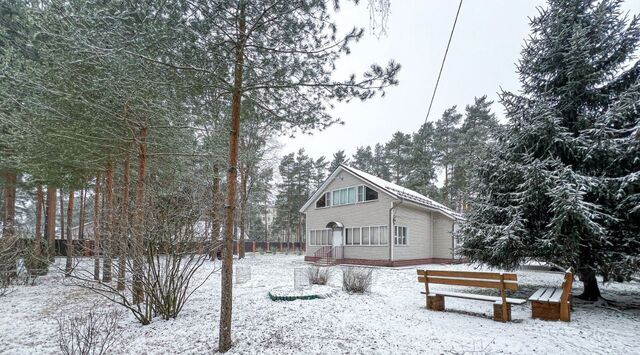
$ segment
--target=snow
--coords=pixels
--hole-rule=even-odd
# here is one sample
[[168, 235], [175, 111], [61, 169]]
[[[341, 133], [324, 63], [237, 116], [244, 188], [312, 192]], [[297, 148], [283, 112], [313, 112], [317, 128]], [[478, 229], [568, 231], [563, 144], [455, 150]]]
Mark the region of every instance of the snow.
[[[346, 293], [340, 290], [342, 269], [335, 267], [329, 285], [336, 289], [332, 296], [324, 299], [277, 302], [269, 300], [268, 291], [280, 287], [293, 287], [293, 269], [304, 265], [302, 256], [270, 255], [253, 255], [236, 263], [252, 266], [252, 279], [244, 284], [234, 284], [233, 347], [230, 354], [296, 354], [300, 353], [403, 354], [431, 354], [476, 352], [510, 354], [553, 353], [576, 354], [585, 353], [606, 354], [637, 353], [640, 348], [640, 306], [638, 302], [640, 283], [611, 283], [601, 287], [606, 298], [619, 300], [618, 309], [597, 307], [576, 301], [571, 323], [532, 320], [529, 305], [513, 306], [513, 323], [499, 323], [490, 319], [492, 303], [458, 299], [446, 299], [446, 312], [426, 311], [422, 284], [417, 283], [416, 268], [445, 269], [475, 269], [472, 265], [435, 265], [399, 268], [374, 268], [374, 282], [371, 292], [363, 295]], [[63, 284], [63, 278], [57, 271], [39, 280], [37, 286], [17, 286], [10, 295], [0, 298], [0, 354], [45, 354], [58, 353], [56, 319], [60, 316], [82, 311], [92, 307], [117, 308], [87, 290]], [[177, 319], [166, 321], [155, 319], [150, 325], [142, 326], [128, 313], [122, 311], [120, 325], [124, 329], [122, 337], [113, 347], [111, 353], [163, 354], [172, 353], [199, 354], [216, 351], [218, 331], [220, 275], [218, 271], [196, 292]], [[526, 298], [540, 287], [561, 285], [563, 273], [546, 271], [538, 268], [517, 271], [521, 288], [514, 297]], [[434, 285], [435, 290], [470, 291], [459, 287]], [[203, 275], [215, 266], [209, 261], [199, 273]], [[574, 294], [581, 292], [577, 281], [574, 285]]]

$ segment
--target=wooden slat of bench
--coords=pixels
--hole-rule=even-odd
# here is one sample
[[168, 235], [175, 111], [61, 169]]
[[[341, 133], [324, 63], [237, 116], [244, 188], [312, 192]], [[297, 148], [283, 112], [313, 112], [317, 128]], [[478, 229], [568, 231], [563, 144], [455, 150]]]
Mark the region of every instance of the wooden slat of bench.
[[[492, 302], [502, 302], [501, 297], [497, 296], [481, 295], [475, 294], [471, 294], [452, 292], [433, 292], [428, 295], [431, 296], [437, 296], [435, 295], [441, 296], [458, 298], [474, 300]], [[528, 301], [524, 299], [510, 298], [506, 298], [507, 303], [514, 304], [523, 304]], [[420, 293], [425, 294], [425, 291]]]
[[534, 294], [529, 297], [529, 301], [539, 301], [540, 296], [543, 294], [546, 289], [547, 288], [539, 288]]
[[[460, 278], [484, 279], [497, 280], [501, 280], [500, 273], [485, 272], [465, 271], [452, 271], [430, 270], [417, 270], [417, 274], [420, 276], [424, 276], [426, 271], [429, 276], [449, 277]], [[517, 274], [513, 273], [503, 273], [505, 281], [517, 281]]]
[[[466, 286], [486, 288], [490, 288], [501, 289], [501, 281], [483, 280], [479, 279], [457, 278], [432, 277], [430, 273], [428, 277], [422, 276], [418, 277], [418, 281], [422, 283], [428, 282], [430, 284], [441, 284], [459, 286]], [[517, 282], [509, 281], [504, 283], [505, 289], [510, 290], [517, 290]]]
[[561, 298], [562, 294], [562, 289], [560, 288], [555, 288], [554, 291], [554, 293], [549, 297], [549, 301], [547, 302], [554, 303], [560, 303]]

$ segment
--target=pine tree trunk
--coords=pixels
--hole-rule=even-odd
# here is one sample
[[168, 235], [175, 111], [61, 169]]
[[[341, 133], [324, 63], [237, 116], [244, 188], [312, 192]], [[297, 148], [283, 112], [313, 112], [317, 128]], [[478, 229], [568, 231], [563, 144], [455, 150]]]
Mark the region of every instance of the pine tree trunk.
[[245, 166], [241, 171], [241, 189], [240, 204], [239, 227], [238, 250], [238, 258], [241, 259], [245, 257], [245, 221], [247, 198], [247, 190], [248, 170]]
[[117, 290], [122, 291], [125, 289], [126, 263], [128, 252], [129, 212], [128, 202], [129, 204], [129, 184], [130, 162], [130, 158], [128, 153], [123, 164], [123, 172], [122, 191], [120, 223], [119, 236], [119, 248], [118, 273]]
[[100, 278], [100, 255], [101, 251], [100, 228], [99, 222], [100, 216], [100, 175], [98, 172], [95, 179], [94, 198], [93, 232], [94, 238], [94, 246], [93, 250], [94, 258], [94, 280], [99, 282]]
[[225, 210], [224, 241], [223, 258], [221, 276], [221, 299], [219, 333], [219, 352], [227, 352], [232, 346], [231, 331], [232, 312], [233, 270], [233, 238], [234, 218], [236, 199], [238, 160], [238, 153], [240, 122], [244, 56], [243, 49], [245, 38], [245, 2], [241, 0], [239, 16], [239, 37], [236, 44], [235, 53], [234, 81], [232, 93], [232, 101], [229, 154], [227, 180], [227, 193]]
[[34, 252], [35, 256], [39, 258], [41, 255], [42, 249], [41, 251], [42, 238], [41, 234], [43, 205], [43, 201], [44, 199], [42, 186], [38, 185], [37, 188], [36, 216], [35, 221]]
[[80, 206], [78, 232], [78, 239], [80, 240], [84, 240], [84, 227], [86, 215], [85, 217], [86, 192], [86, 190], [84, 187], [81, 191], [80, 198]]
[[67, 211], [67, 218], [66, 253], [66, 260], [65, 275], [66, 277], [70, 276], [72, 271], [73, 265], [73, 251], [74, 253], [72, 228], [73, 218], [74, 197], [75, 193], [74, 190], [70, 190]]
[[582, 294], [576, 297], [588, 301], [598, 301], [601, 297], [601, 295], [598, 284], [595, 271], [590, 268], [580, 268], [579, 271], [579, 276], [580, 280], [583, 284], [584, 289]]
[[137, 139], [138, 145], [138, 161], [136, 186], [135, 207], [133, 229], [134, 233], [133, 238], [133, 303], [137, 304], [143, 301], [144, 296], [143, 292], [144, 262], [144, 198], [146, 161], [147, 157], [146, 152], [146, 146], [147, 126], [141, 128]]
[[47, 199], [46, 218], [47, 240], [49, 252], [49, 256], [52, 261], [55, 257], [55, 227], [56, 205], [56, 188], [52, 186], [47, 186]]
[[221, 219], [220, 213], [221, 183], [219, 173], [219, 166], [216, 164], [214, 164], [213, 169], [213, 189], [211, 219], [212, 224], [211, 229], [212, 230], [211, 237], [211, 244], [210, 257], [213, 261], [217, 256], [217, 248], [213, 248], [218, 245], [220, 233]]
[[16, 232], [15, 225], [15, 206], [17, 174], [12, 171], [4, 171], [4, 194], [3, 192], [4, 199], [4, 220], [2, 234], [3, 237], [7, 238], [15, 236]]
[[103, 249], [104, 254], [103, 261], [103, 274], [102, 281], [108, 283], [112, 281], [112, 269], [113, 235], [113, 167], [111, 162], [107, 162], [107, 165], [105, 173], [105, 178], [104, 197], [105, 201], [104, 212], [104, 218], [103, 223], [105, 234], [104, 232]]
[[61, 243], [65, 238], [65, 224], [66, 224], [64, 216], [65, 216], [64, 205], [64, 200], [63, 191], [64, 190], [60, 189], [59, 197], [59, 201], [60, 207], [59, 205], [60, 211], [59, 219], [60, 225], [60, 237]]

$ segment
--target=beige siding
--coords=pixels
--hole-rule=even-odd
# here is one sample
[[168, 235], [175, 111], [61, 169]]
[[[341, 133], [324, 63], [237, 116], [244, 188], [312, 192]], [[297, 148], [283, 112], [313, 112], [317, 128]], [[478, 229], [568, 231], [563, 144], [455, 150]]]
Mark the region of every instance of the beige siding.
[[452, 235], [453, 221], [444, 215], [435, 212], [433, 215], [434, 220], [433, 231], [434, 236], [433, 243], [433, 258], [452, 258]]
[[431, 214], [423, 209], [404, 204], [400, 204], [397, 208], [395, 215], [395, 225], [408, 228], [408, 245], [404, 246], [394, 246], [394, 260], [422, 259], [431, 257], [432, 244], [431, 227]]
[[[322, 208], [315, 208], [315, 200], [306, 211], [306, 221], [307, 231], [317, 229], [322, 229], [326, 227], [327, 223], [333, 221], [342, 223], [346, 227], [358, 227], [367, 226], [388, 225], [389, 216], [388, 215], [393, 199], [373, 186], [364, 183], [359, 179], [347, 172], [343, 171], [326, 187], [325, 192], [340, 188], [361, 185], [366, 185], [378, 191], [378, 200], [341, 206]], [[388, 246], [345, 246], [344, 251], [344, 258], [378, 259], [383, 260], [388, 259]], [[319, 247], [307, 246], [307, 255], [312, 256]], [[308, 239], [309, 233], [307, 232], [306, 238]]]

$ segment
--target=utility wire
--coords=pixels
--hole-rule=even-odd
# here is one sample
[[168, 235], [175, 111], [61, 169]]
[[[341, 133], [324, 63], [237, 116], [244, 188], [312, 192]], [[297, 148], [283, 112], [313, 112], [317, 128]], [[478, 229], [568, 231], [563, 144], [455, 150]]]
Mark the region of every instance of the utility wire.
[[460, 0], [459, 4], [454, 21], [450, 34], [439, 72], [437, 79], [432, 96], [430, 102], [425, 120], [425, 124], [429, 117], [437, 90], [443, 69], [447, 56], [452, 39], [456, 26], [461, 8], [463, 1], [464, 0]]

